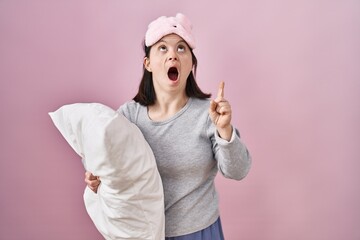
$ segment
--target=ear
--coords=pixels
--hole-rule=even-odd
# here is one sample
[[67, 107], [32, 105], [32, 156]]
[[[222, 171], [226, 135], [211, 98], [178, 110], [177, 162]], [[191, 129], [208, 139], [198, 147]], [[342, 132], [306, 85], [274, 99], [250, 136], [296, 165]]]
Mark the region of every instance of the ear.
[[144, 63], [143, 63], [146, 70], [150, 72], [151, 72], [150, 61], [148, 57], [144, 57]]

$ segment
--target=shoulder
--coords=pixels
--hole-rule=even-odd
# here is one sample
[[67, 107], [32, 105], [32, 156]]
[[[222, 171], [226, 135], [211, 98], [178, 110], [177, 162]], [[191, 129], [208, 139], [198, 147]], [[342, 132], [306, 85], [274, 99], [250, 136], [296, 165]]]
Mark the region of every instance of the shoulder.
[[192, 98], [191, 107], [197, 109], [201, 110], [206, 109], [208, 109], [210, 104], [210, 99], [206, 99]]
[[136, 117], [140, 110], [141, 109], [146, 107], [144, 106], [143, 106], [137, 102], [136, 102], [133, 100], [126, 102], [122, 105], [121, 105], [117, 111], [118, 112], [122, 114], [132, 122], [135, 122]]
[[189, 110], [190, 114], [194, 115], [196, 119], [201, 120], [199, 119], [203, 119], [203, 121], [207, 121], [207, 119], [209, 116], [208, 112], [210, 105], [210, 99], [206, 99], [192, 98], [191, 101], [191, 105], [190, 103]]
[[121, 105], [117, 111], [121, 113], [129, 111], [133, 109], [136, 109], [139, 104], [133, 100], [125, 102], [123, 105]]
[[203, 99], [195, 98], [191, 98], [191, 103], [189, 107], [188, 114], [192, 116], [192, 120], [193, 118], [195, 121], [200, 123], [204, 125], [203, 126], [207, 128], [211, 127], [211, 121], [209, 115], [210, 99]]
[[191, 109], [192, 107], [192, 114], [194, 115], [197, 123], [201, 124], [206, 133], [208, 137], [212, 137], [214, 135], [215, 131], [215, 127], [212, 122], [209, 115], [209, 110], [211, 99], [208, 98], [206, 99], [192, 98]]

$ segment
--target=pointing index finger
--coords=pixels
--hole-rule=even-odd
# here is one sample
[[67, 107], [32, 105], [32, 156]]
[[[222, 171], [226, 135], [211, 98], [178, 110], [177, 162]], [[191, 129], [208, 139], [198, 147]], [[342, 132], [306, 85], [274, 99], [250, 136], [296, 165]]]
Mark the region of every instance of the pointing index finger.
[[217, 97], [219, 98], [223, 98], [224, 96], [224, 85], [225, 85], [224, 81], [221, 81], [219, 85], [219, 88]]

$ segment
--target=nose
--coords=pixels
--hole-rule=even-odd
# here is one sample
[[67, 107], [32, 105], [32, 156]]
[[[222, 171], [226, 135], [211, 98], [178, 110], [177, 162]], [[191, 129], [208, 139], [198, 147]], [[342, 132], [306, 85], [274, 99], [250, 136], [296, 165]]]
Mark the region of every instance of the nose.
[[174, 49], [170, 49], [168, 52], [168, 59], [169, 61], [174, 60], [176, 60], [177, 62], [178, 59], [176, 51]]

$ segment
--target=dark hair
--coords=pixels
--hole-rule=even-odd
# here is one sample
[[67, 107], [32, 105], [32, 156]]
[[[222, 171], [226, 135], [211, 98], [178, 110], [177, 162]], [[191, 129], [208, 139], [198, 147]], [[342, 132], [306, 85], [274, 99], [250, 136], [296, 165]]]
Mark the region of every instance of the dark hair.
[[[153, 83], [152, 73], [150, 72], [143, 66], [143, 75], [139, 87], [138, 92], [133, 100], [141, 104], [141, 105], [148, 106], [154, 104], [156, 99], [156, 96], [154, 88]], [[193, 97], [201, 99], [211, 98], [211, 94], [207, 94], [201, 91], [196, 82], [195, 78], [197, 67], [197, 60], [194, 54], [192, 49], [190, 48], [192, 56], [193, 68], [188, 77], [185, 90], [188, 97]], [[147, 47], [144, 42], [143, 46], [145, 54], [145, 57], [149, 57], [150, 53], [151, 46]]]

